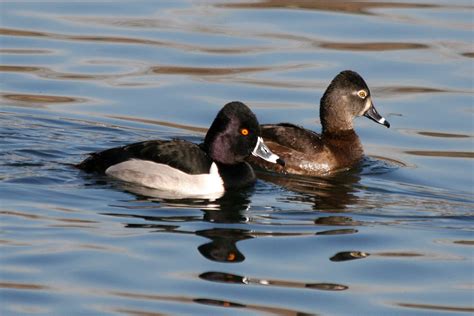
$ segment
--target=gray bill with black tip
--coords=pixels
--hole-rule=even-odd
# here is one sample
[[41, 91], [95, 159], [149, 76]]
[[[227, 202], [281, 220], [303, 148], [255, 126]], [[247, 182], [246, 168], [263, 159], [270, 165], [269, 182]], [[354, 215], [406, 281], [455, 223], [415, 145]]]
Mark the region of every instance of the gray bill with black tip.
[[372, 104], [365, 114], [363, 115], [374, 121], [389, 128], [390, 127], [390, 123], [383, 117], [378, 113], [374, 105]]

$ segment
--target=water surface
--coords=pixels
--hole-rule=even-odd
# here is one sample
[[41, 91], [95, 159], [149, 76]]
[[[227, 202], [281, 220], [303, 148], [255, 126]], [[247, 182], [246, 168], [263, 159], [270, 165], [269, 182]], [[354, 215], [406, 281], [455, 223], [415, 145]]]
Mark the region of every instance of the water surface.
[[[294, 1], [262, 0], [258, 1], [61, 2], [17, 1], [0, 4], [0, 217], [0, 315], [84, 315], [253, 314], [258, 315], [461, 314], [474, 313], [473, 193], [474, 181], [473, 70], [473, 10], [471, 1]], [[218, 110], [228, 101], [239, 100], [249, 105], [263, 123], [288, 121], [319, 131], [318, 102], [327, 85], [341, 69], [357, 70], [367, 81], [379, 112], [393, 125], [389, 130], [360, 117], [355, 124], [367, 156], [359, 167], [327, 178], [282, 177], [263, 174], [253, 188], [227, 193], [218, 200], [180, 200], [155, 197], [153, 192], [81, 172], [71, 167], [92, 151], [148, 139], [179, 137], [199, 143]]]

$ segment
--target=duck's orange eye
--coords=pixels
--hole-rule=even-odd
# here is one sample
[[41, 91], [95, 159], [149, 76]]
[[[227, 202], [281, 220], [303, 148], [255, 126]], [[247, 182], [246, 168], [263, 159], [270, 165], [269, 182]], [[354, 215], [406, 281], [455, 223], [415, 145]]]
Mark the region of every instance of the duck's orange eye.
[[227, 261], [234, 261], [236, 258], [236, 254], [232, 252], [230, 252], [227, 256]]
[[249, 134], [249, 130], [245, 128], [241, 129], [240, 133], [244, 136], [247, 136]]

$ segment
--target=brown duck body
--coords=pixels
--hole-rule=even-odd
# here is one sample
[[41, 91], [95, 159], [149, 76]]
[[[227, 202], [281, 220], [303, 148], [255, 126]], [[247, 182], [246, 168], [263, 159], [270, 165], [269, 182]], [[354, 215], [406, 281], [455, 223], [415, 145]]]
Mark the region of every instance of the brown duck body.
[[353, 127], [353, 118], [360, 116], [365, 116], [387, 127], [391, 126], [384, 118], [379, 115], [373, 104], [369, 89], [362, 77], [353, 71], [343, 71], [335, 77], [326, 90], [320, 102], [320, 116], [322, 127], [321, 135], [315, 132], [293, 124], [287, 123], [261, 125], [261, 134], [268, 147], [285, 161], [285, 167], [273, 165], [251, 158], [250, 162], [256, 168], [276, 172], [312, 176], [319, 176], [350, 168], [360, 162], [364, 154], [361, 142]]
[[359, 162], [363, 156], [363, 148], [359, 138], [353, 129], [335, 134], [327, 133], [321, 135], [317, 133], [289, 123], [282, 123], [275, 125], [261, 125], [262, 136], [270, 150], [280, 156], [285, 162], [285, 167], [280, 166], [276, 167], [271, 164], [261, 160], [251, 158], [252, 165], [258, 168], [278, 172], [302, 175], [315, 176], [325, 175], [335, 171], [350, 168]]

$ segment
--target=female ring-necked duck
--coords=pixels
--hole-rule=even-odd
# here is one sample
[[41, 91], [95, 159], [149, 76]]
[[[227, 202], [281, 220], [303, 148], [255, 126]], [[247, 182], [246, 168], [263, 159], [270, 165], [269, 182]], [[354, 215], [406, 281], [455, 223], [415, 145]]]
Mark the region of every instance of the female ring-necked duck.
[[103, 173], [114, 178], [152, 188], [192, 196], [220, 193], [230, 189], [245, 187], [253, 183], [256, 178], [252, 168], [245, 160], [249, 155], [254, 155], [272, 163], [285, 164], [282, 160], [268, 149], [260, 136], [260, 126], [254, 113], [244, 104], [240, 102], [232, 102], [225, 105], [217, 115], [207, 133], [204, 142], [199, 145], [183, 140], [151, 140], [114, 148], [92, 154], [77, 166], [84, 171]]
[[361, 76], [355, 72], [347, 70], [340, 73], [332, 80], [321, 99], [320, 106], [320, 118], [322, 126], [322, 134], [288, 123], [261, 125], [262, 136], [268, 147], [285, 161], [285, 168], [277, 167], [252, 159], [251, 160], [252, 165], [270, 171], [284, 172], [294, 174], [314, 176], [324, 175], [339, 170], [349, 168], [361, 160], [363, 156], [363, 147], [353, 128], [353, 118], [360, 116], [365, 116], [380, 124], [390, 127], [390, 123], [378, 113], [374, 106], [369, 88]]

